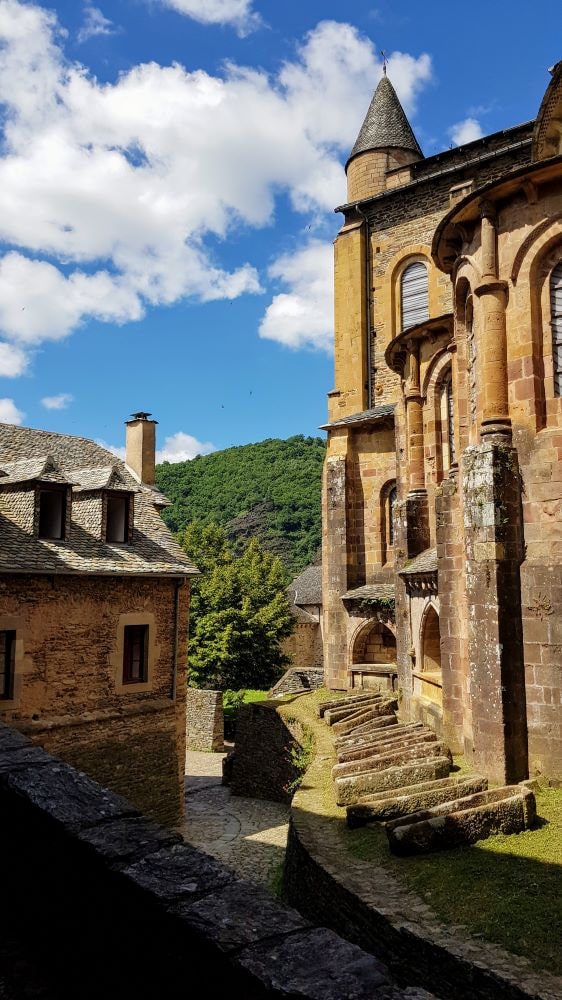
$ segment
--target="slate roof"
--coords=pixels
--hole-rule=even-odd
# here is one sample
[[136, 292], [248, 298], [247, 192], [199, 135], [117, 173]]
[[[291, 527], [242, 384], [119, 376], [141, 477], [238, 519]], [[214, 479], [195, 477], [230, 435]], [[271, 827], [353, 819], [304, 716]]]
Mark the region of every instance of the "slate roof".
[[399, 576], [407, 576], [419, 574], [427, 574], [437, 572], [437, 557], [436, 548], [425, 550], [407, 564], [404, 568], [399, 571]]
[[312, 565], [307, 567], [304, 571], [293, 580], [289, 586], [288, 590], [291, 603], [295, 605], [322, 605], [322, 569], [321, 565]]
[[394, 412], [395, 408], [394, 404], [386, 404], [381, 406], [374, 408], [336, 420], [328, 424], [322, 425], [320, 429], [325, 430], [329, 430], [340, 427], [375, 423], [387, 419], [394, 418]]
[[383, 75], [376, 89], [362, 126], [347, 163], [358, 154], [369, 150], [393, 147], [410, 150], [424, 157], [394, 88], [387, 76]]
[[[157, 509], [168, 502], [159, 491], [139, 482], [125, 464], [105, 448], [86, 438], [0, 423], [0, 492], [3, 498], [3, 512], [0, 516], [0, 572], [77, 573], [121, 575], [189, 576], [197, 574], [198, 570], [183, 552], [161, 519]], [[73, 494], [110, 488], [134, 493], [134, 528], [130, 543], [109, 543], [92, 534], [84, 525], [73, 521], [67, 538], [60, 540], [38, 539], [17, 522], [22, 498], [35, 482], [50, 481], [71, 484]]]
[[353, 589], [342, 595], [342, 600], [364, 600], [376, 602], [378, 600], [389, 600], [395, 598], [395, 588], [394, 584], [369, 584]]

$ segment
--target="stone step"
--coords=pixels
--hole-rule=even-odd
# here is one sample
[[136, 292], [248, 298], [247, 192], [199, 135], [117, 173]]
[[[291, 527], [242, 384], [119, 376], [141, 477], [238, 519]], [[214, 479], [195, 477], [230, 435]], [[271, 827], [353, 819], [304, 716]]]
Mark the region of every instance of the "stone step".
[[383, 770], [396, 765], [405, 764], [411, 761], [442, 757], [447, 757], [452, 767], [452, 756], [449, 748], [442, 743], [436, 742], [419, 744], [397, 750], [380, 753], [362, 759], [334, 765], [332, 769], [332, 777], [335, 779], [375, 770]]
[[346, 733], [353, 731], [358, 727], [369, 722], [374, 719], [382, 716], [394, 714], [398, 704], [396, 699], [388, 699], [380, 703], [365, 710], [356, 712], [344, 720], [334, 723], [333, 728], [334, 732], [340, 735]]
[[396, 750], [419, 744], [437, 742], [437, 736], [431, 730], [423, 731], [418, 730], [413, 733], [405, 735], [398, 733], [395, 737], [371, 741], [360, 746], [342, 750], [337, 753], [338, 763], [344, 763], [354, 760], [359, 760], [374, 754], [379, 754]]
[[370, 692], [365, 694], [350, 696], [346, 696], [339, 699], [328, 700], [319, 703], [317, 707], [317, 713], [318, 717], [322, 718], [327, 710], [338, 708], [361, 703], [367, 701], [374, 696], [375, 692]]
[[331, 709], [327, 709], [324, 714], [324, 720], [327, 725], [331, 726], [336, 722], [340, 721], [350, 716], [360, 710], [365, 710], [369, 707], [375, 706], [381, 703], [384, 699], [380, 696], [373, 696], [358, 704]]
[[373, 733], [384, 730], [388, 731], [398, 726], [398, 721], [395, 714], [393, 714], [378, 717], [359, 727], [357, 731], [341, 735], [335, 739], [335, 744], [336, 748], [348, 745]]
[[383, 770], [372, 770], [356, 775], [339, 778], [335, 781], [336, 800], [338, 805], [344, 806], [356, 803], [365, 795], [371, 795], [391, 789], [397, 789], [422, 782], [448, 777], [451, 767], [449, 757], [438, 757], [427, 759], [418, 759], [402, 765], [396, 766]]
[[406, 735], [417, 732], [431, 730], [422, 723], [408, 724], [400, 723], [396, 718], [394, 727], [391, 732], [384, 732], [380, 728], [372, 731], [367, 730], [363, 733], [355, 734], [345, 734], [336, 739], [336, 745], [351, 749], [355, 747], [359, 747], [371, 739], [376, 739], [390, 737], [402, 733]]
[[358, 803], [347, 808], [347, 823], [350, 828], [356, 828], [372, 822], [384, 822], [400, 817], [410, 816], [415, 812], [428, 809], [437, 805], [486, 790], [488, 786], [488, 778], [476, 775], [443, 778], [381, 793], [377, 796], [364, 796]]
[[522, 785], [496, 788], [465, 797], [404, 818], [389, 822], [386, 826], [390, 849], [396, 854], [404, 856], [418, 854], [468, 843], [472, 843], [498, 833], [509, 834], [520, 832], [532, 826], [536, 817], [536, 803], [533, 791]]

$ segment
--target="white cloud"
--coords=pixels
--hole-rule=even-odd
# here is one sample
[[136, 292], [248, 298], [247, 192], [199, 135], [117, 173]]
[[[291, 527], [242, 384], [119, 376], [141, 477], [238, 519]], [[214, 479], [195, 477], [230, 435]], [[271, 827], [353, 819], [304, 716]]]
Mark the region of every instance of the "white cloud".
[[183, 432], [178, 432], [173, 435], [166, 438], [162, 449], [157, 450], [156, 459], [157, 463], [167, 462], [174, 463], [191, 460], [198, 455], [206, 455], [216, 450], [215, 446], [210, 442], [202, 443], [192, 436]]
[[68, 393], [62, 393], [58, 395], [45, 397], [41, 399], [41, 402], [44, 407], [50, 410], [61, 410], [67, 408], [73, 401], [74, 397]]
[[448, 131], [453, 143], [459, 146], [473, 141], [482, 137], [483, 133], [480, 123], [475, 117], [468, 117], [467, 118], [453, 125]]
[[221, 24], [228, 24], [233, 26], [242, 38], [259, 27], [262, 21], [259, 15], [252, 10], [252, 0], [161, 0], [165, 5], [201, 23], [210, 25]]
[[12, 344], [4, 342], [0, 342], [0, 376], [9, 377], [14, 377], [22, 375], [26, 370], [28, 363], [28, 357], [22, 349]]
[[25, 414], [17, 408], [13, 399], [7, 398], [2, 398], [0, 401], [0, 422], [20, 425], [23, 421]]
[[126, 450], [125, 446], [117, 446], [109, 444], [101, 439], [96, 439], [96, 444], [104, 448], [110, 452], [117, 457], [124, 461], [126, 457]]
[[77, 40], [79, 44], [83, 43], [93, 37], [104, 35], [110, 35], [115, 33], [115, 29], [112, 21], [104, 15], [100, 9], [91, 5], [86, 5], [84, 13], [84, 22], [77, 35]]
[[333, 348], [333, 245], [314, 240], [291, 255], [287, 254], [279, 258], [269, 269], [270, 276], [282, 282], [288, 290], [275, 296], [266, 311], [260, 325], [260, 337], [273, 340], [292, 348], [310, 347], [330, 352]]
[[[256, 268], [242, 261], [233, 271], [220, 266], [220, 243], [238, 226], [260, 227], [273, 222], [276, 195], [286, 192], [294, 208], [316, 220], [344, 199], [344, 177], [340, 162], [352, 146], [382, 67], [371, 42], [350, 25], [324, 21], [308, 34], [292, 62], [285, 63], [275, 77], [259, 70], [227, 65], [222, 76], [152, 63], [135, 66], [112, 83], [101, 83], [82, 66], [67, 62], [61, 48], [63, 37], [54, 14], [28, 2], [0, 0], [0, 101], [5, 105], [0, 162], [0, 237], [10, 248], [0, 260], [0, 336], [21, 346], [60, 339], [91, 318], [118, 324], [140, 319], [148, 307], [174, 303], [188, 296], [205, 301], [261, 292]], [[389, 74], [410, 113], [431, 72], [429, 56], [390, 55]], [[314, 330], [311, 315], [293, 343], [320, 343], [323, 335]], [[304, 285], [278, 271], [297, 303], [307, 297]], [[263, 324], [271, 330], [270, 311], [282, 307], [277, 296]]]

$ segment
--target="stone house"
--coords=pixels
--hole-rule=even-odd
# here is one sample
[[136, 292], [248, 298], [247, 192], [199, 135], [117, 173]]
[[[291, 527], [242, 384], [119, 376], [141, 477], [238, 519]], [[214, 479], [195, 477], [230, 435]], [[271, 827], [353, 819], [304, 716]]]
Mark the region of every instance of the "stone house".
[[537, 119], [425, 159], [388, 77], [382, 76], [347, 164], [348, 197], [335, 247], [335, 388], [329, 395], [328, 447], [323, 491], [323, 593], [326, 683], [333, 688], [394, 684], [400, 692], [402, 716], [427, 722], [493, 779], [506, 782], [538, 774], [562, 780], [562, 104], [562, 65], [555, 65]]
[[292, 664], [300, 668], [308, 668], [321, 667], [323, 662], [322, 607], [322, 567], [318, 565], [309, 565], [293, 580], [287, 589], [287, 593], [292, 613], [295, 620], [295, 628], [291, 635], [284, 640], [282, 646], [284, 653], [291, 658]]
[[160, 511], [168, 502], [154, 486], [156, 422], [141, 412], [127, 423], [126, 463], [89, 439], [4, 424], [0, 425], [0, 720], [31, 736], [34, 741], [128, 798], [143, 810], [170, 824], [182, 815], [185, 748], [185, 671], [190, 579], [197, 572], [162, 522]]

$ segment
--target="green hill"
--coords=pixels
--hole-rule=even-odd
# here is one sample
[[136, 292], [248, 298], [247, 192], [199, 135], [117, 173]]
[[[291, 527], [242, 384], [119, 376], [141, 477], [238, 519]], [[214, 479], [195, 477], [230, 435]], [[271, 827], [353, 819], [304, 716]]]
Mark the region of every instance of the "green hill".
[[318, 558], [321, 541], [321, 477], [326, 445], [321, 438], [298, 435], [285, 440], [270, 439], [257, 443], [226, 449], [182, 463], [164, 463], [156, 469], [156, 483], [174, 504], [163, 513], [167, 524], [174, 532], [182, 529], [192, 520], [215, 521], [225, 526], [231, 539], [240, 546], [251, 537], [257, 537], [264, 546], [282, 558], [290, 574], [294, 574]]

